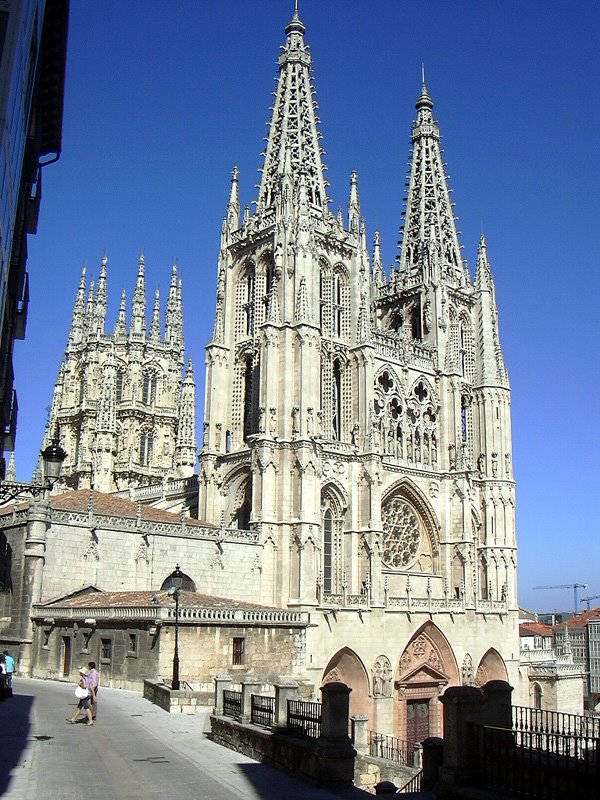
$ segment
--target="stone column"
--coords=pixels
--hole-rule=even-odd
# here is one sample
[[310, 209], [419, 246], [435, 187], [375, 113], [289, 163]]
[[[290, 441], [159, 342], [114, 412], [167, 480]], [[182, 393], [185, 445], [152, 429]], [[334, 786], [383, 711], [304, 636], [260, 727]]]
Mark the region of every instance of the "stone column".
[[374, 699], [375, 723], [372, 729], [379, 733], [389, 735], [393, 735], [393, 724], [394, 698], [385, 696], [376, 696]]
[[228, 690], [230, 687], [232, 682], [231, 678], [224, 676], [219, 676], [214, 679], [215, 695], [215, 704], [213, 708], [213, 713], [216, 715], [223, 715], [223, 694], [224, 690]]
[[359, 755], [367, 755], [369, 750], [368, 733], [368, 717], [363, 715], [355, 715], [352, 717], [354, 736], [354, 748]]
[[500, 680], [493, 680], [485, 684], [482, 688], [485, 703], [484, 718], [483, 723], [486, 725], [501, 728], [512, 729], [512, 718], [511, 697], [513, 689], [506, 681]]
[[440, 784], [448, 786], [468, 785], [473, 776], [473, 767], [475, 760], [475, 755], [472, 751], [471, 740], [469, 729], [470, 724], [474, 722], [481, 723], [484, 704], [484, 696], [482, 691], [476, 687], [464, 686], [449, 687], [439, 701], [443, 704], [444, 729], [443, 752], [443, 763], [439, 771], [439, 778]]
[[442, 762], [443, 754], [443, 739], [436, 737], [429, 737], [422, 742], [422, 761], [423, 773], [420, 787], [424, 790], [431, 790], [437, 784], [439, 771]]
[[41, 601], [42, 587], [42, 576], [45, 557], [46, 534], [50, 521], [49, 504], [46, 498], [32, 500], [28, 514], [24, 554], [23, 578], [19, 616], [19, 633], [21, 640], [21, 645], [18, 660], [17, 671], [22, 675], [30, 676], [32, 665], [32, 650], [33, 628], [31, 618], [32, 606]]
[[251, 680], [246, 680], [241, 682], [242, 684], [241, 707], [241, 721], [246, 723], [251, 721], [251, 694], [258, 694], [262, 685], [262, 682]]
[[319, 783], [352, 783], [354, 774], [354, 760], [357, 753], [352, 746], [348, 733], [349, 725], [349, 697], [351, 690], [348, 686], [339, 682], [326, 683], [321, 689], [322, 695], [322, 707], [321, 734], [318, 740], [317, 755], [317, 770]]
[[287, 728], [287, 722], [288, 700], [296, 698], [297, 694], [298, 684], [292, 683], [290, 684], [275, 684], [275, 703], [274, 726], [283, 729]]

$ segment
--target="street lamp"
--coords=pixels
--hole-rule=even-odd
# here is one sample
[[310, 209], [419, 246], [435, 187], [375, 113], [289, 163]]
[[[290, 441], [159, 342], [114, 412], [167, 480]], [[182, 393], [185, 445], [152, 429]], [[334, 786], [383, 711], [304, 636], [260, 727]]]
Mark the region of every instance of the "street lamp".
[[52, 489], [60, 476], [62, 465], [67, 455], [56, 437], [51, 442], [41, 453], [43, 465], [43, 477], [44, 481], [41, 485], [36, 483], [32, 484], [19, 483], [11, 481], [4, 481], [0, 483], [0, 504], [16, 499], [20, 494], [32, 493], [35, 499], [41, 494]]
[[178, 633], [179, 621], [179, 594], [183, 585], [183, 575], [177, 563], [175, 570], [169, 575], [169, 584], [168, 595], [175, 598], [175, 640], [173, 660], [172, 685], [172, 690], [179, 690], [180, 686], [179, 673]]

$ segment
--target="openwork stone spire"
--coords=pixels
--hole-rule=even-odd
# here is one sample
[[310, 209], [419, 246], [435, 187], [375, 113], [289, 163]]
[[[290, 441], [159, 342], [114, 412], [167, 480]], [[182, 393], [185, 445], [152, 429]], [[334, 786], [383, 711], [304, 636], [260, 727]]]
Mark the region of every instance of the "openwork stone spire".
[[405, 222], [400, 257], [401, 269], [413, 271], [422, 270], [425, 281], [429, 277], [435, 281], [435, 270], [440, 269], [443, 276], [452, 282], [461, 280], [464, 273], [448, 184], [440, 147], [440, 132], [432, 114], [433, 102], [423, 81], [421, 93], [416, 103], [417, 117], [412, 128], [412, 158], [408, 193], [406, 203]]
[[303, 172], [306, 176], [309, 202], [312, 210], [324, 212], [327, 208], [326, 182], [324, 178], [324, 166], [321, 159], [322, 151], [319, 142], [320, 136], [311, 76], [311, 56], [304, 39], [305, 26], [300, 19], [297, 8], [292, 19], [285, 28], [286, 42], [279, 60], [280, 71], [266, 150], [257, 209], [259, 213], [271, 209], [280, 190], [282, 175], [286, 175], [294, 180]]

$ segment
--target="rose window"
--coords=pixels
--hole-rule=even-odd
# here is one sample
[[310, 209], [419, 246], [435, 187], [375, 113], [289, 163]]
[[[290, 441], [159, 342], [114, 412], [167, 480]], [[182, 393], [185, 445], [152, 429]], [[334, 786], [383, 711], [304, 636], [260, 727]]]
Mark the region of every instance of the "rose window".
[[406, 566], [414, 559], [418, 552], [421, 540], [421, 532], [418, 519], [412, 508], [400, 498], [395, 498], [385, 504], [382, 510], [383, 538], [382, 560], [387, 567], [401, 568]]

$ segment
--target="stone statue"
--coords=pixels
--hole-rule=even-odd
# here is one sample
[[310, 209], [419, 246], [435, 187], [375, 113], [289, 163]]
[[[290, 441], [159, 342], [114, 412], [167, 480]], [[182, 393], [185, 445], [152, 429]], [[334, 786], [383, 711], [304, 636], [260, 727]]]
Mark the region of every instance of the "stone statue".
[[491, 457], [492, 476], [497, 478], [498, 470], [498, 456], [496, 452], [492, 452]]
[[294, 406], [291, 411], [292, 423], [292, 436], [295, 437], [299, 435], [299, 423], [298, 416], [300, 410], [298, 406]]
[[260, 406], [258, 410], [258, 429], [259, 433], [265, 433], [265, 407]]

